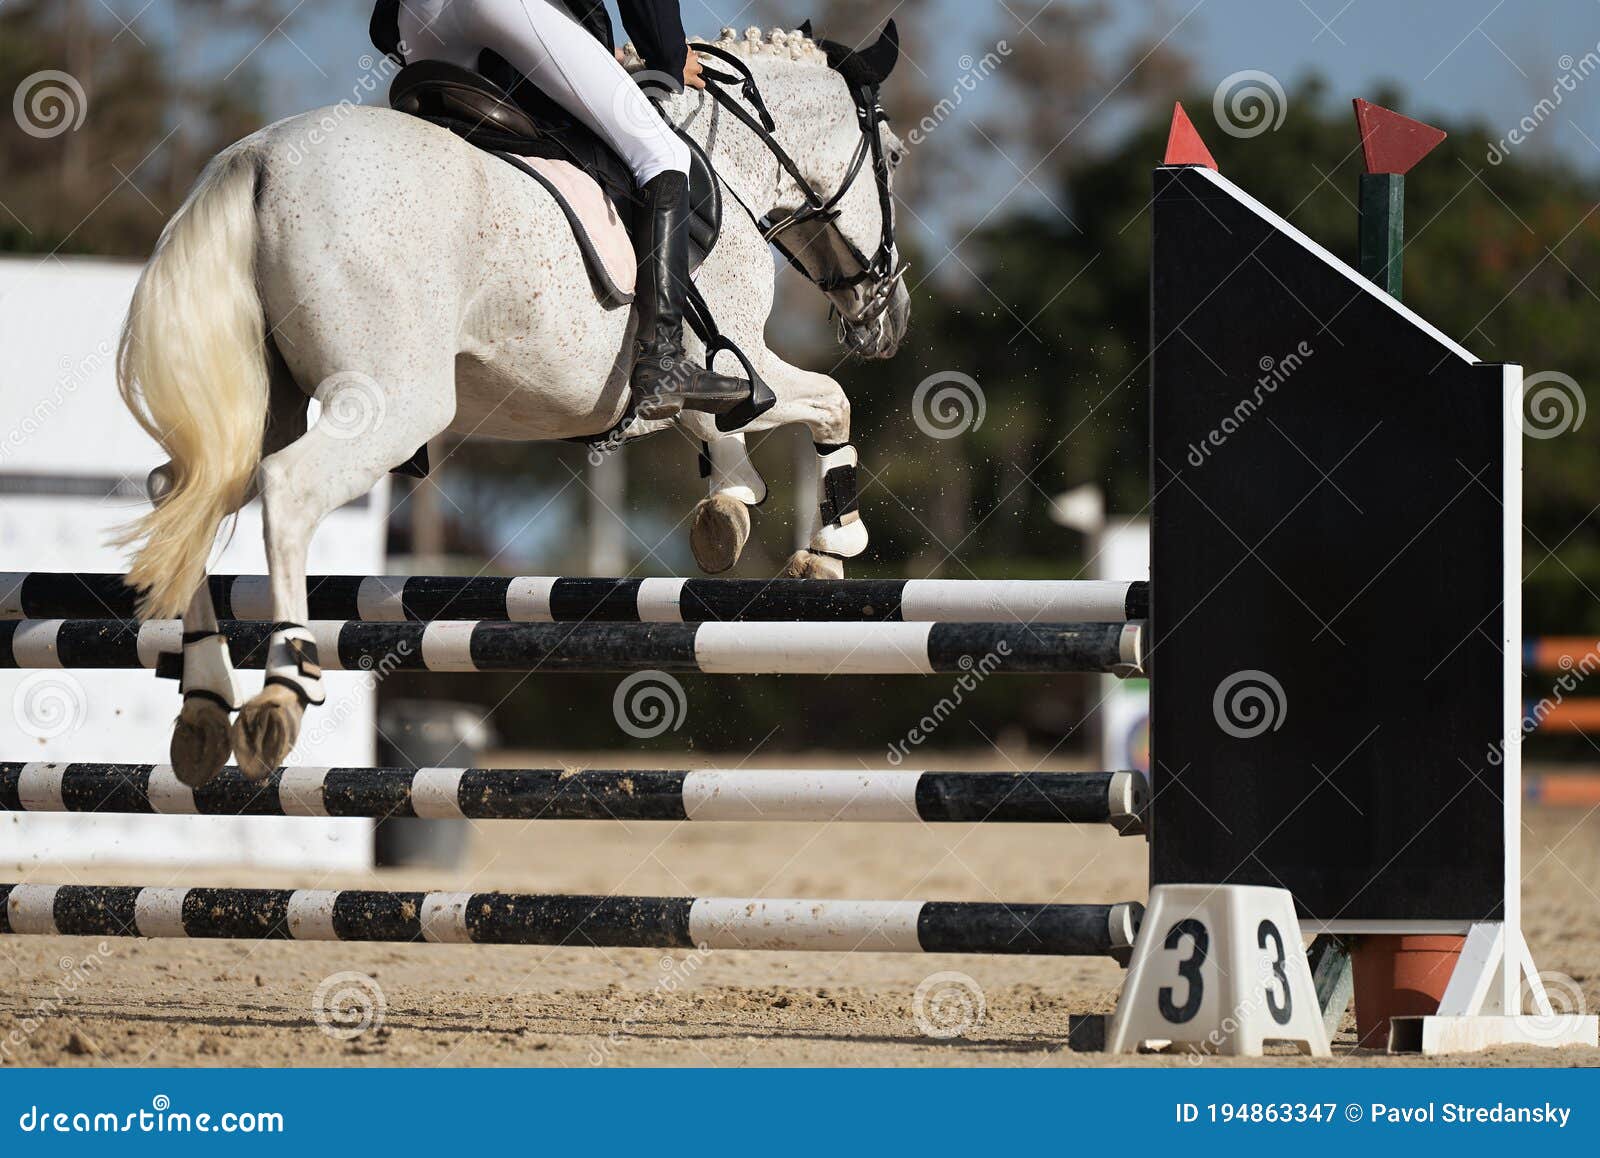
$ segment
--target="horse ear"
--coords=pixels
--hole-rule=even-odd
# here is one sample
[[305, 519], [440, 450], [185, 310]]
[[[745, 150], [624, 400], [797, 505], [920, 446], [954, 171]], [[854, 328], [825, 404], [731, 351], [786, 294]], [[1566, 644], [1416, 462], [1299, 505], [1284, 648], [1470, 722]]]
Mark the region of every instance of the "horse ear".
[[871, 47], [855, 54], [863, 75], [879, 85], [889, 77], [899, 60], [900, 46], [896, 22], [891, 17], [878, 39]]
[[855, 65], [855, 54], [848, 46], [823, 37], [814, 37], [815, 43], [824, 51], [830, 67], [843, 73]]
[[827, 39], [818, 39], [817, 43], [826, 53], [830, 66], [842, 74], [852, 88], [864, 86], [876, 87], [888, 78], [898, 61], [900, 53], [898, 32], [895, 22], [891, 18], [878, 38], [870, 47], [859, 51], [853, 50], [847, 46]]

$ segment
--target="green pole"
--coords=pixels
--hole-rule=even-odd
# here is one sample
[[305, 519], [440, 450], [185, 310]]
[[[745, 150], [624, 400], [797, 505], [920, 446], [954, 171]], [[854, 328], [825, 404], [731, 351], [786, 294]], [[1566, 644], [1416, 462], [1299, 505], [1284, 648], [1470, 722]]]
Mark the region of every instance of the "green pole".
[[1396, 173], [1363, 173], [1360, 178], [1359, 195], [1359, 271], [1397, 299], [1402, 297], [1402, 261], [1404, 238], [1404, 175]]

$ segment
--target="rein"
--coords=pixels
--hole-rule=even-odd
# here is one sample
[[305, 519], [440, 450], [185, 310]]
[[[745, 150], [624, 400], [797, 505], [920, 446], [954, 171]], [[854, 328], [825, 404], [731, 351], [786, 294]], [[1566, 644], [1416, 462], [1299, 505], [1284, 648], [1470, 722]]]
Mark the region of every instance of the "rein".
[[[806, 202], [804, 206], [775, 220], [755, 213], [730, 187], [730, 191], [759, 228], [765, 241], [776, 246], [790, 264], [825, 294], [845, 290], [874, 279], [886, 282], [874, 291], [863, 314], [852, 320], [861, 325], [874, 320], [888, 308], [894, 286], [907, 270], [904, 266], [895, 269], [895, 240], [888, 166], [879, 129], [885, 119], [877, 85], [864, 85], [852, 92], [861, 136], [850, 165], [837, 190], [827, 198], [817, 191], [773, 134], [776, 124], [746, 63], [735, 54], [712, 45], [695, 44], [694, 51], [729, 64], [739, 75], [732, 76], [713, 68], [702, 68], [707, 90], [717, 104], [753, 132], [785, 172], [794, 180]], [[832, 226], [840, 243], [860, 268], [855, 274], [815, 278], [782, 242], [782, 235], [795, 227], [817, 222]], [[882, 226], [878, 250], [868, 257], [837, 227], [838, 207], [870, 161], [877, 188]], [[755, 113], [745, 108], [731, 90], [735, 88]]]

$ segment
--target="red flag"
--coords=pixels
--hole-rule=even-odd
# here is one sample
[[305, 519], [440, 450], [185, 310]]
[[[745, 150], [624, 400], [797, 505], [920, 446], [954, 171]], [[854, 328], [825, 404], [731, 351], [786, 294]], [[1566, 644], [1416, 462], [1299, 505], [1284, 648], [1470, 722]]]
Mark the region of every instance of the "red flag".
[[1367, 173], [1404, 174], [1446, 138], [1446, 132], [1358, 98], [1353, 102], [1359, 130]]
[[1218, 166], [1180, 103], [1175, 103], [1173, 116], [1164, 161], [1165, 165], [1199, 165], [1218, 171]]

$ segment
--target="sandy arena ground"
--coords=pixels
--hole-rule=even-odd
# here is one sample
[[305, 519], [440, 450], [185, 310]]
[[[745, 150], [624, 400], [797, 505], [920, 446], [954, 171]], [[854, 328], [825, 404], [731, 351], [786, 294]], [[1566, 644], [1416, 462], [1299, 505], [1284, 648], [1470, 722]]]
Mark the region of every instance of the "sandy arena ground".
[[[0, 1061], [3, 1065], [830, 1066], [1107, 1065], [1111, 1059], [1066, 1048], [1068, 1014], [1112, 1011], [1123, 974], [1112, 961], [865, 954], [761, 954], [490, 947], [7, 938], [0, 945]], [[501, 822], [476, 826], [469, 865], [462, 872], [395, 872], [360, 879], [231, 871], [163, 881], [149, 871], [43, 870], [10, 878], [47, 883], [182, 884], [591, 893], [1035, 901], [1143, 900], [1145, 891], [1144, 840], [1040, 826], [725, 825]], [[1536, 808], [1525, 822], [1525, 930], [1540, 968], [1568, 975], [1581, 986], [1590, 1011], [1600, 1003], [1600, 814]], [[987, 1009], [982, 1025], [954, 1041], [925, 1037], [913, 1014], [912, 994], [925, 978], [944, 969], [964, 972], [981, 986]], [[344, 970], [373, 977], [386, 1003], [382, 1024], [347, 1042], [322, 1031], [312, 1011], [318, 984]], [[1600, 1051], [1520, 1049], [1462, 1059], [1476, 1065], [1600, 1066]], [[1438, 1064], [1354, 1050], [1348, 1023], [1334, 1064]], [[107, 954], [87, 982], [60, 1002], [54, 996], [72, 965], [96, 954], [103, 943]], [[1182, 1065], [1185, 1059], [1140, 1056], [1113, 1064]], [[817, 758], [818, 766], [856, 766], [857, 760]], [[515, 756], [502, 764], [544, 763]]]

